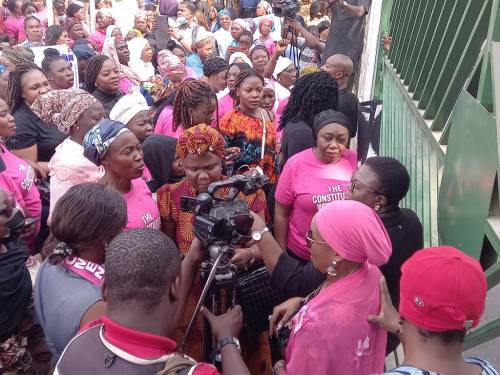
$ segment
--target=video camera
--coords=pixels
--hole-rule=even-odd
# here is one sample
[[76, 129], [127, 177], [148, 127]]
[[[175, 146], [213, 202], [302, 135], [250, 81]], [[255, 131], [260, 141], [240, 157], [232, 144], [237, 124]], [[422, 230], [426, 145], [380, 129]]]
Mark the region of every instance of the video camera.
[[272, 6], [274, 14], [278, 17], [282, 17], [291, 19], [295, 19], [295, 17], [300, 10], [299, 3], [295, 0], [272, 0]]
[[[241, 191], [244, 195], [252, 194], [269, 182], [269, 178], [254, 170], [246, 174], [234, 176], [230, 178], [210, 184], [206, 193], [201, 193], [197, 198], [181, 197], [181, 211], [195, 213], [193, 225], [195, 235], [209, 252], [211, 260], [216, 258], [221, 248], [226, 247], [232, 248], [238, 245], [242, 245], [251, 240], [251, 229], [254, 222], [245, 199], [236, 198]], [[230, 189], [226, 196], [222, 196], [217, 192], [226, 188]], [[223, 259], [223, 264], [228, 264], [227, 259]]]

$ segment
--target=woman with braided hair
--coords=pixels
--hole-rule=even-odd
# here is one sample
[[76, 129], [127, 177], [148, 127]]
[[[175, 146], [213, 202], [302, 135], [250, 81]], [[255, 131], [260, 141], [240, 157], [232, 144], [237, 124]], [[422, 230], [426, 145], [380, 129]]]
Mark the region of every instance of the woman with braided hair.
[[44, 331], [47, 345], [57, 360], [68, 343], [81, 327], [104, 314], [106, 305], [101, 296], [101, 287], [104, 276], [104, 266], [105, 249], [108, 243], [123, 230], [127, 222], [127, 206], [121, 194], [111, 187], [96, 183], [85, 183], [72, 187], [58, 202], [53, 213], [53, 223], [51, 227], [52, 239], [45, 244], [44, 252], [49, 255], [40, 267], [34, 289], [34, 303], [38, 321]]
[[185, 80], [179, 85], [172, 109], [167, 106], [162, 111], [158, 119], [155, 129], [155, 133], [179, 138], [182, 131], [202, 123], [211, 124], [214, 122], [214, 113], [217, 108], [217, 100], [216, 96], [206, 84], [200, 81], [192, 80]]
[[9, 72], [15, 71], [18, 64], [25, 63], [34, 63], [34, 55], [31, 49], [21, 46], [17, 45], [12, 47], [6, 47], [2, 49], [2, 53], [0, 57], [0, 64], [5, 66]]
[[323, 111], [330, 109], [334, 110], [338, 110], [338, 88], [335, 80], [327, 72], [317, 72], [306, 75], [298, 80], [291, 93], [288, 103], [285, 108], [282, 115], [279, 130], [283, 130], [281, 149], [283, 156], [283, 163], [292, 156], [300, 152], [316, 146], [312, 131], [313, 121], [316, 115]]
[[113, 107], [116, 103], [124, 94], [119, 90], [121, 77], [119, 67], [114, 63], [112, 59], [104, 55], [97, 55], [90, 58], [86, 71], [86, 86], [88, 90], [96, 99], [100, 101], [103, 106], [105, 112], [105, 116], [108, 117]]
[[220, 124], [220, 131], [225, 139], [227, 147], [237, 147], [241, 150], [241, 154], [235, 162], [234, 169], [236, 173], [243, 167], [250, 168], [259, 166], [272, 183], [276, 182], [278, 173], [278, 159], [276, 149], [276, 132], [274, 124], [274, 113], [261, 108], [263, 94], [264, 80], [262, 76], [254, 70], [242, 70], [236, 79], [235, 86], [237, 98], [237, 106], [222, 118]]

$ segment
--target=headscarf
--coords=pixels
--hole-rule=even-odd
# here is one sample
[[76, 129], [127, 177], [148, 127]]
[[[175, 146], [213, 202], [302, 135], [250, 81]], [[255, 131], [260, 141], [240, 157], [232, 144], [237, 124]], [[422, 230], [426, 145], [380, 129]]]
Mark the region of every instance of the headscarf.
[[142, 145], [142, 148], [144, 156], [144, 161], [153, 178], [147, 182], [151, 192], [155, 192], [162, 186], [170, 181], [171, 168], [175, 159], [177, 140], [178, 139], [159, 134], [153, 134], [145, 139]]
[[177, 56], [168, 50], [162, 50], [158, 52], [157, 63], [158, 61], [158, 70], [162, 77], [165, 77], [177, 73], [181, 73], [185, 72], [185, 67]]
[[241, 52], [236, 52], [232, 54], [231, 55], [229, 59], [229, 65], [233, 64], [236, 59], [239, 58], [240, 58], [247, 64], [251, 67], [253, 67], [253, 65], [251, 61], [245, 53]]
[[0, 338], [0, 342], [2, 342], [16, 331], [24, 318], [26, 310], [32, 294], [32, 284], [30, 274], [26, 266], [26, 262], [28, 257], [28, 249], [24, 247], [22, 239], [16, 241], [12, 241], [7, 244], [7, 252], [0, 254], [0, 307]]
[[84, 91], [79, 89], [70, 89], [66, 90], [54, 90], [38, 96], [31, 106], [31, 110], [43, 121], [47, 124], [57, 126], [60, 131], [66, 134], [70, 132], [71, 128], [82, 114], [84, 112], [99, 101], [95, 97]]
[[271, 79], [265, 78], [264, 81], [265, 83], [264, 88], [266, 88], [270, 89], [274, 91], [275, 88], [273, 83]]
[[112, 34], [115, 29], [119, 29], [121, 31], [120, 27], [117, 25], [111, 25], [107, 27], [106, 32], [106, 39], [108, 39], [112, 37]]
[[130, 131], [125, 125], [119, 122], [105, 119], [101, 121], [87, 132], [83, 140], [82, 145], [84, 148], [84, 156], [96, 165], [99, 166], [102, 164], [102, 160], [110, 146], [121, 134]]
[[202, 27], [199, 27], [192, 41], [192, 44], [194, 48], [199, 48], [203, 46], [209, 39], [213, 41], [213, 34]]
[[143, 50], [149, 42], [146, 38], [134, 38], [127, 42], [129, 49], [130, 55], [130, 59], [128, 65], [133, 72], [140, 78], [140, 81], [146, 81], [153, 77], [155, 73], [154, 67], [151, 62], [144, 62], [141, 57]]
[[130, 94], [125, 95], [119, 99], [112, 109], [109, 115], [110, 120], [117, 121], [123, 124], [127, 125], [130, 120], [138, 113], [144, 111], [148, 111], [149, 107], [143, 95], [138, 91], [134, 91]]
[[265, 10], [267, 15], [272, 14], [273, 14], [273, 10], [271, 5], [267, 1], [263, 0], [261, 0], [258, 4], [257, 6], [261, 6], [264, 7]]
[[263, 24], [267, 22], [271, 24], [271, 31], [274, 27], [274, 22], [272, 18], [265, 16], [260, 20], [259, 25], [259, 31]]
[[89, 46], [89, 42], [85, 39], [80, 39], [76, 40], [72, 48], [72, 50], [77, 59], [89, 60], [89, 59], [97, 54], [94, 49]]
[[209, 151], [222, 158], [225, 147], [223, 136], [216, 130], [205, 124], [200, 124], [183, 131], [178, 140], [176, 151], [180, 159], [185, 159], [188, 154], [196, 156], [201, 156], [205, 154]]
[[293, 62], [288, 58], [280, 56], [277, 62], [273, 73], [273, 77], [277, 80], [278, 79], [278, 75], [288, 68], [291, 65], [293, 65]]
[[242, 27], [243, 27], [244, 30], [252, 32], [252, 28], [248, 21], [244, 19], [240, 18], [235, 18], [237, 19], [233, 20], [233, 23], [236, 23]]
[[227, 16], [231, 17], [231, 15], [226, 9], [222, 9], [218, 12], [218, 16], [219, 18], [223, 16]]
[[204, 76], [209, 77], [217, 74], [228, 69], [229, 66], [225, 59], [224, 59], [220, 57], [213, 57], [215, 58], [210, 58], [205, 60], [203, 63], [203, 72]]
[[116, 48], [116, 40], [120, 37], [112, 37], [105, 40], [103, 45], [102, 54], [107, 56], [118, 66], [120, 70], [121, 78], [125, 77], [129, 79], [136, 84], [140, 84], [141, 80], [139, 76], [129, 67], [126, 65], [121, 64], [119, 60], [118, 55]]
[[132, 32], [133, 33], [137, 36], [135, 37], [142, 38], [143, 36], [143, 34], [138, 30], [134, 28], [130, 29], [129, 29], [128, 33]]
[[299, 74], [301, 79], [305, 75], [309, 74], [319, 72], [321, 69], [315, 65], [309, 65], [301, 69]]
[[319, 132], [323, 127], [327, 125], [332, 123], [336, 123], [345, 127], [349, 132], [351, 127], [350, 123], [349, 118], [342, 113], [334, 110], [329, 109], [323, 111], [316, 115], [313, 121], [313, 127], [312, 127], [314, 139], [316, 139]]
[[314, 218], [317, 228], [321, 236], [328, 245], [338, 254], [343, 258], [350, 261], [361, 263], [368, 262], [379, 267], [387, 262], [392, 252], [392, 247], [390, 239], [386, 230], [379, 217], [372, 208], [360, 202], [352, 200], [344, 200], [342, 201], [336, 201], [325, 206], [318, 211]]
[[2, 56], [9, 60], [12, 64], [16, 65], [22, 63], [34, 63], [34, 55], [31, 49], [21, 46], [15, 46], [13, 47], [5, 47], [2, 51]]

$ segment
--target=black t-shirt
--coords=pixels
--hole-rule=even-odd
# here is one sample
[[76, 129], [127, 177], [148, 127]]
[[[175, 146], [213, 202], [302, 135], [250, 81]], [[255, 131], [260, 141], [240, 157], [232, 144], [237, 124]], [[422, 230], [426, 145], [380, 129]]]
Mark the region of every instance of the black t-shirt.
[[27, 105], [23, 104], [13, 113], [16, 123], [16, 135], [7, 140], [7, 146], [12, 150], [25, 149], [37, 145], [37, 161], [48, 162], [55, 152], [55, 148], [67, 137], [54, 126], [44, 123], [39, 117], [35, 115]]
[[347, 88], [340, 90], [339, 91], [339, 106], [338, 111], [342, 113], [349, 118], [350, 126], [349, 130], [349, 134], [350, 138], [356, 137], [357, 129], [358, 107], [359, 102], [355, 94]]
[[[344, 54], [350, 56], [355, 64], [363, 50], [363, 45], [366, 15], [360, 18], [351, 15], [344, 9], [338, 5], [333, 8], [331, 26], [323, 56], [323, 62], [332, 55], [337, 54]], [[371, 4], [371, 0], [346, 0], [351, 6], [364, 6], [368, 12]]]
[[283, 154], [283, 161], [285, 162], [287, 159], [300, 152], [310, 148], [315, 147], [315, 144], [312, 132], [312, 128], [308, 124], [303, 121], [299, 121], [286, 124], [283, 133], [282, 139], [281, 150]]

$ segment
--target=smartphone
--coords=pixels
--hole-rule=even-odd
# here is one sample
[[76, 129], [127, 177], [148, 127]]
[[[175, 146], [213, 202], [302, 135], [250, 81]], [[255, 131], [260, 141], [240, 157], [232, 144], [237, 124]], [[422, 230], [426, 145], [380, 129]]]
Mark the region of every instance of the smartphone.
[[157, 49], [159, 50], [166, 49], [168, 41], [170, 40], [170, 36], [168, 32], [169, 27], [168, 16], [166, 15], [155, 15], [156, 25], [155, 35], [157, 44]]

